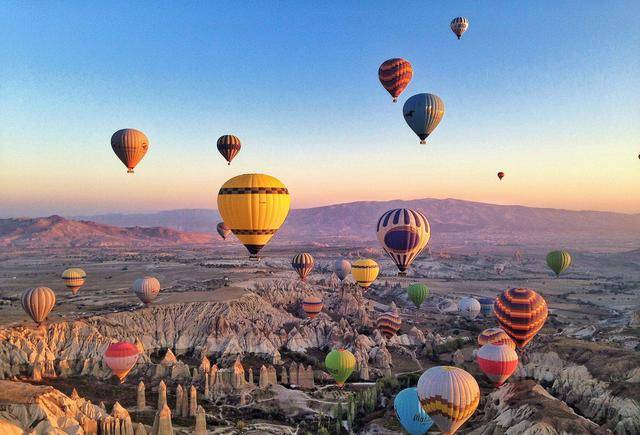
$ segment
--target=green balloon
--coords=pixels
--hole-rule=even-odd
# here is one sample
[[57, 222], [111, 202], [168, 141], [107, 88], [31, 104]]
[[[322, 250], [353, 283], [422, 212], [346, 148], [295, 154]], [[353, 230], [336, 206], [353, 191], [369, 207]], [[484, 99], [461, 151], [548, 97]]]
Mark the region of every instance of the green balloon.
[[356, 365], [356, 360], [353, 354], [349, 351], [345, 349], [334, 349], [325, 357], [325, 365], [327, 369], [336, 382], [336, 383], [341, 388], [354, 370]]
[[419, 308], [425, 299], [429, 294], [429, 288], [424, 284], [419, 284], [411, 284], [407, 289], [407, 293], [410, 300], [414, 303], [417, 308]]
[[558, 276], [570, 266], [571, 262], [571, 255], [565, 250], [560, 251], [553, 251], [549, 252], [546, 258], [547, 265], [555, 272], [557, 276]]

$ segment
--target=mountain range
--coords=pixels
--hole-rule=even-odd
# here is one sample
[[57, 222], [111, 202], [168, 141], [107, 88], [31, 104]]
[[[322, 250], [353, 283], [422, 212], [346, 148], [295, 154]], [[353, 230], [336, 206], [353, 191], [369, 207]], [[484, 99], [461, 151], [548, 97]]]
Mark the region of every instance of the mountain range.
[[[359, 245], [376, 243], [375, 227], [378, 217], [389, 209], [402, 207], [420, 210], [428, 217], [432, 232], [431, 245], [439, 249], [468, 249], [479, 250], [487, 246], [511, 248], [516, 247], [565, 247], [614, 251], [638, 249], [640, 245], [640, 214], [588, 211], [577, 211], [509, 205], [499, 205], [451, 199], [417, 199], [406, 200], [354, 202], [312, 208], [291, 210], [285, 223], [274, 239], [274, 243], [295, 241], [305, 243]], [[218, 239], [214, 228], [221, 219], [218, 211], [207, 209], [183, 209], [149, 213], [124, 214], [118, 213], [68, 218], [61, 217], [6, 219], [0, 220], [0, 246], [26, 246], [39, 244], [43, 246], [131, 246], [210, 243]]]

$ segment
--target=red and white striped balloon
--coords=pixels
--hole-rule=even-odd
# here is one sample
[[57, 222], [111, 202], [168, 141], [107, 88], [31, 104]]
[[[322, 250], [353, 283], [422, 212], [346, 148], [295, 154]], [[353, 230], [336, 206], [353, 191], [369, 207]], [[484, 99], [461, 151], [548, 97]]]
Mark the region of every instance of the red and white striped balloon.
[[119, 379], [121, 384], [137, 361], [139, 354], [139, 350], [134, 344], [124, 341], [110, 344], [104, 355], [104, 360], [106, 364]]
[[493, 382], [495, 386], [500, 386], [514, 373], [518, 365], [518, 356], [514, 349], [510, 346], [505, 344], [498, 345], [492, 344], [484, 344], [477, 353], [477, 362], [480, 368], [487, 377]]

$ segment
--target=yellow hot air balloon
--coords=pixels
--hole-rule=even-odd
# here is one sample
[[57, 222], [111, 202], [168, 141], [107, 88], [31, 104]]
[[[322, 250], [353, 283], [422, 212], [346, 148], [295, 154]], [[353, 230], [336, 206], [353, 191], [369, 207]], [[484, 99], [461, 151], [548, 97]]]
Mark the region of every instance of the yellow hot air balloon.
[[85, 282], [86, 274], [83, 269], [79, 268], [68, 268], [62, 273], [62, 278], [66, 286], [72, 293], [74, 296], [80, 288]]
[[244, 174], [230, 179], [220, 188], [217, 201], [219, 211], [225, 223], [248, 250], [251, 258], [258, 259], [258, 253], [270, 240], [284, 222], [288, 214], [290, 206], [290, 197], [286, 186], [276, 178], [265, 174]]
[[365, 290], [370, 287], [377, 277], [379, 272], [379, 268], [378, 263], [371, 259], [359, 259], [352, 264], [352, 269], [351, 273], [357, 282], [357, 284]]

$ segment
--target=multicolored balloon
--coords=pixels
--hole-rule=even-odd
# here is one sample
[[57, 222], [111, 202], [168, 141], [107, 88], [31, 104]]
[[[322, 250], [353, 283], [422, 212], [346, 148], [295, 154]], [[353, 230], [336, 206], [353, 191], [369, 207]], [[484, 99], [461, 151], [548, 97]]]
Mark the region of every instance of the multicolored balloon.
[[219, 191], [217, 202], [219, 211], [224, 221], [248, 250], [252, 259], [258, 259], [258, 253], [270, 240], [284, 222], [288, 214], [290, 206], [290, 198], [288, 190], [284, 184], [274, 177], [262, 174], [244, 174], [230, 179], [223, 185]]
[[401, 319], [397, 312], [393, 311], [389, 311], [382, 314], [378, 316], [376, 323], [377, 327], [386, 338], [389, 339], [395, 335], [400, 330], [401, 326]]
[[135, 129], [128, 128], [116, 131], [111, 138], [111, 145], [114, 152], [127, 168], [129, 173], [134, 173], [134, 169], [148, 151], [149, 145], [149, 141], [146, 135], [140, 131]]
[[415, 283], [410, 285], [407, 289], [407, 293], [409, 298], [414, 304], [418, 309], [429, 294], [429, 288], [424, 284]]
[[258, 259], [258, 253], [270, 240], [284, 222], [288, 215], [291, 202], [287, 188], [280, 180], [269, 175], [259, 174], [244, 174], [230, 179], [221, 187], [218, 193], [218, 209], [224, 221], [247, 249], [252, 259]]
[[359, 259], [352, 264], [352, 274], [356, 281], [358, 285], [365, 290], [366, 290], [370, 287], [377, 277], [379, 272], [379, 268], [378, 263], [371, 259]]
[[379, 218], [376, 229], [378, 241], [386, 252], [392, 259], [399, 270], [399, 275], [406, 275], [406, 270], [414, 260], [425, 248], [430, 238], [430, 226], [428, 220], [422, 212], [410, 209], [400, 208], [402, 209], [393, 209], [386, 212]]
[[104, 355], [104, 360], [106, 364], [118, 378], [121, 384], [122, 383], [137, 361], [139, 354], [138, 348], [132, 343], [124, 341], [110, 344]]
[[233, 135], [222, 135], [217, 141], [217, 148], [220, 153], [227, 161], [229, 166], [233, 159], [239, 152], [241, 148], [241, 141], [237, 136]]
[[317, 315], [317, 314], [321, 312], [323, 308], [323, 303], [321, 298], [314, 296], [308, 296], [303, 299], [302, 306], [303, 309], [309, 318], [314, 319]]
[[463, 17], [456, 17], [451, 21], [450, 26], [451, 29], [460, 41], [461, 36], [465, 33], [469, 26], [469, 22], [467, 18]]
[[427, 93], [423, 93], [411, 96], [405, 103], [403, 107], [403, 113], [405, 121], [420, 139], [420, 144], [426, 144], [426, 139], [435, 129], [443, 118], [445, 111], [445, 107], [443, 102], [438, 96]]
[[493, 307], [495, 299], [496, 298], [480, 298], [479, 301], [481, 308], [481, 313], [485, 316], [489, 316], [493, 314]]
[[518, 365], [518, 356], [513, 348], [505, 344], [489, 344], [484, 345], [479, 349], [476, 360], [480, 368], [483, 372], [493, 383], [497, 387], [503, 384], [515, 371]]
[[393, 103], [397, 102], [397, 98], [405, 89], [411, 80], [413, 75], [413, 70], [411, 64], [407, 60], [400, 58], [394, 58], [383, 62], [379, 68], [378, 74], [380, 82], [393, 98]]
[[217, 233], [221, 236], [223, 240], [226, 240], [227, 236], [231, 233], [231, 229], [223, 222], [219, 222], [216, 227]]
[[144, 276], [146, 277], [139, 278], [135, 280], [133, 286], [133, 290], [136, 295], [145, 305], [149, 305], [157, 296], [160, 290], [161, 286], [159, 280], [152, 276]]
[[478, 338], [478, 342], [480, 346], [484, 346], [485, 344], [506, 345], [510, 346], [514, 349], [516, 348], [516, 344], [506, 332], [500, 328], [488, 328], [479, 334]]
[[433, 424], [432, 420], [422, 407], [419, 400], [416, 388], [406, 388], [398, 393], [394, 399], [394, 410], [399, 421], [405, 430], [410, 435], [425, 435], [429, 429]]
[[502, 172], [498, 172], [497, 175], [500, 181], [501, 180], [502, 180], [505, 175], [505, 173], [501, 171]]
[[540, 295], [533, 290], [525, 288], [511, 288], [506, 290], [496, 298], [494, 305], [494, 310], [497, 320], [501, 327], [513, 340], [520, 349], [527, 345], [544, 325], [548, 314], [548, 310], [546, 302]]
[[292, 267], [298, 274], [301, 280], [301, 281], [305, 281], [307, 277], [314, 267], [314, 260], [310, 253], [302, 253], [294, 256], [291, 263]]
[[480, 302], [476, 299], [471, 297], [464, 297], [458, 302], [458, 307], [460, 314], [468, 320], [472, 320], [477, 317], [481, 310]]
[[336, 382], [338, 387], [342, 388], [349, 377], [356, 367], [356, 360], [354, 355], [349, 351], [343, 348], [333, 350], [325, 357], [325, 366]]
[[45, 320], [55, 305], [56, 301], [55, 293], [50, 288], [43, 286], [31, 288], [24, 291], [21, 296], [21, 304], [25, 312], [39, 325]]
[[67, 268], [62, 274], [62, 278], [64, 282], [66, 287], [75, 295], [85, 282], [86, 274], [84, 270], [80, 268]]
[[561, 250], [557, 251], [552, 251], [547, 254], [546, 261], [548, 266], [555, 272], [556, 276], [558, 276], [563, 272], [570, 266], [572, 261], [571, 256], [569, 252], [565, 250]]
[[348, 260], [343, 259], [339, 259], [334, 262], [333, 270], [337, 277], [342, 281], [351, 273], [351, 265]]
[[480, 398], [480, 392], [478, 384], [474, 377], [464, 370], [451, 366], [437, 366], [429, 369], [422, 374], [418, 382], [417, 391], [420, 402], [424, 411], [429, 415], [440, 430], [446, 434], [453, 434], [472, 416], [478, 406]]

